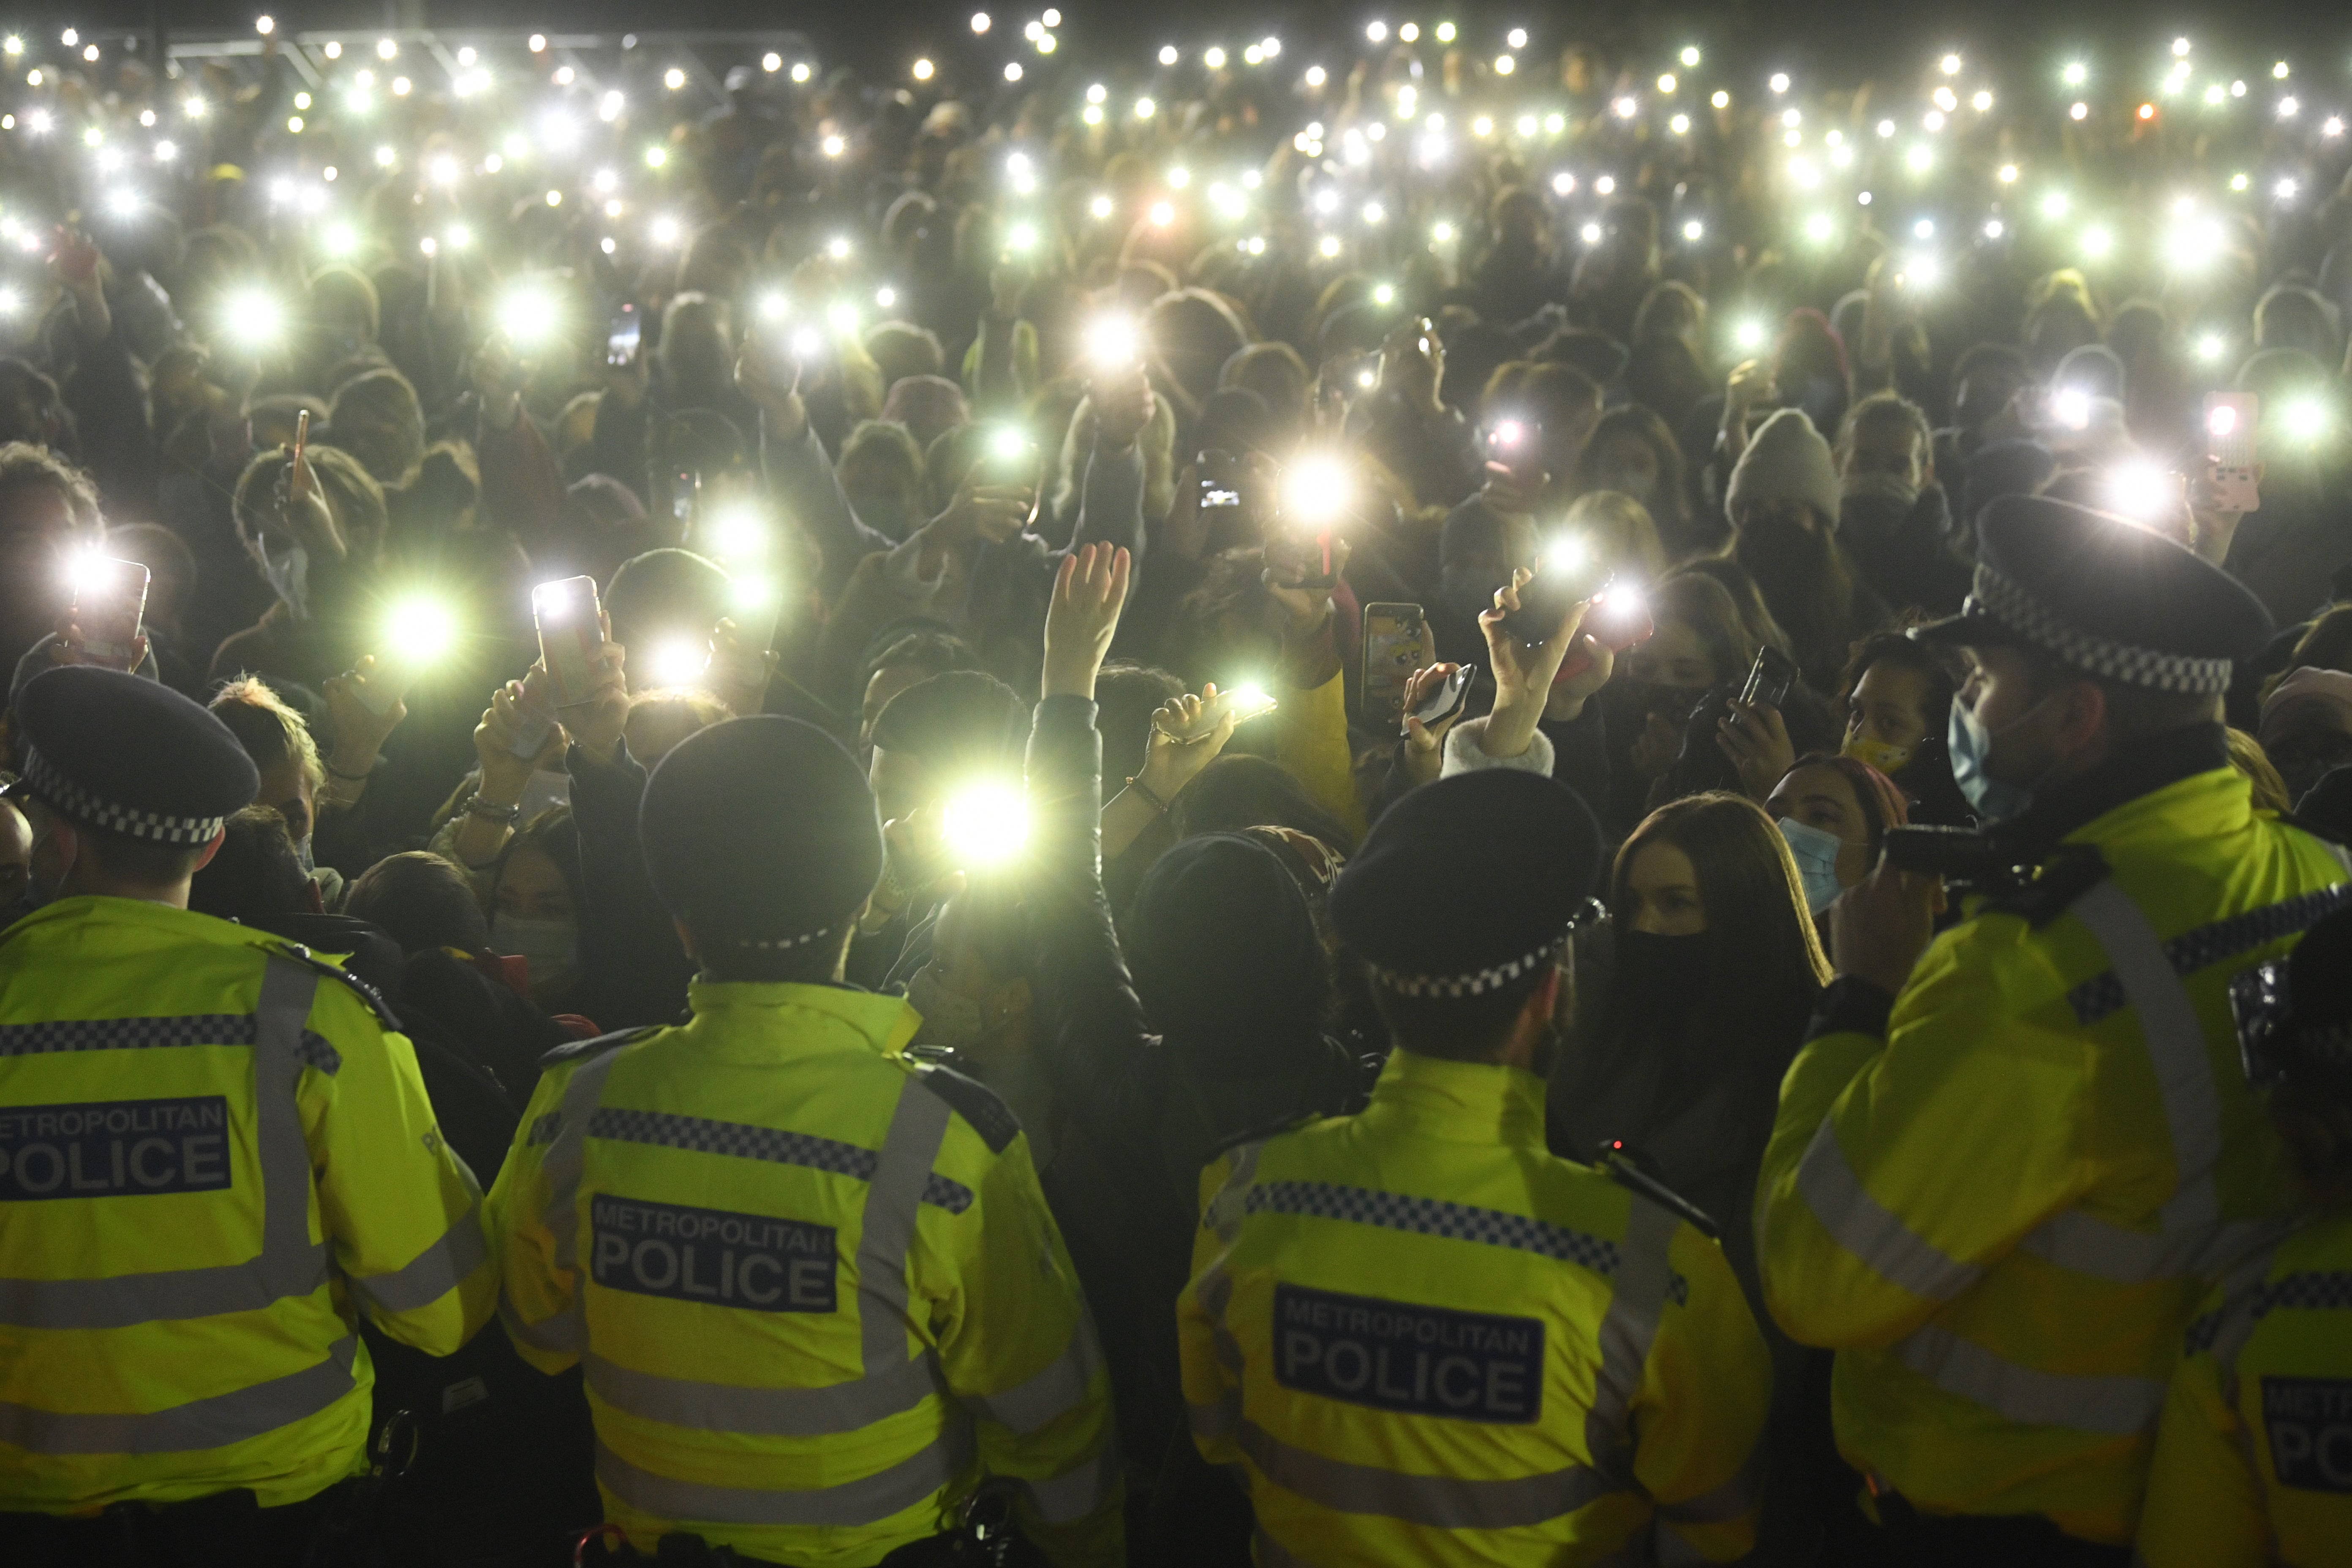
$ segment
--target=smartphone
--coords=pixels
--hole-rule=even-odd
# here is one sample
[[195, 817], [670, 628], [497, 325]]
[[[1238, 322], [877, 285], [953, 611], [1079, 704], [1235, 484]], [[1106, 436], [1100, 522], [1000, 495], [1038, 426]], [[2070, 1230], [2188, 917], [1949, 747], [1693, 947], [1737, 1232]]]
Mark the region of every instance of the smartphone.
[[[1611, 586], [1595, 596], [1583, 626], [1583, 633], [1612, 654], [1622, 653], [1649, 640], [1655, 629], [1645, 595], [1636, 587]], [[1593, 665], [1596, 657], [1580, 637], [1579, 644], [1569, 651], [1554, 681], [1555, 687], [1581, 676]]]
[[1274, 711], [1278, 705], [1276, 700], [1262, 689], [1246, 684], [1218, 692], [1203, 704], [1195, 721], [1179, 727], [1163, 721], [1156, 711], [1152, 719], [1153, 728], [1172, 739], [1187, 744], [1211, 736], [1228, 711], [1234, 714], [1236, 725]]
[[689, 529], [698, 512], [701, 478], [698, 470], [679, 470], [673, 477], [670, 494], [670, 508], [673, 520], [681, 525], [682, 529]]
[[1378, 602], [1365, 605], [1362, 620], [1363, 678], [1360, 688], [1361, 707], [1367, 721], [1386, 725], [1402, 723], [1407, 686], [1414, 673], [1433, 662], [1432, 641], [1423, 607], [1414, 603]]
[[1290, 529], [1280, 529], [1269, 536], [1263, 549], [1266, 566], [1286, 580], [1284, 586], [1312, 589], [1329, 588], [1338, 585], [1333, 550], [1334, 531], [1328, 525], [1308, 533]]
[[1378, 388], [1380, 356], [1377, 351], [1350, 356], [1339, 362], [1336, 370], [1336, 383], [1344, 397], [1353, 400], [1369, 395]]
[[110, 558], [93, 558], [81, 563], [74, 576], [72, 616], [89, 662], [124, 670], [134, 668], [151, 578], [150, 569], [142, 563]]
[[558, 720], [549, 690], [549, 676], [543, 671], [534, 671], [524, 677], [518, 703], [519, 726], [510, 748], [514, 754], [524, 759], [536, 758]]
[[1545, 567], [1519, 588], [1520, 610], [1507, 616], [1505, 626], [1527, 646], [1540, 646], [1554, 635], [1574, 604], [1595, 600], [1606, 593], [1613, 582], [1613, 574], [1601, 562], [1580, 558], [1574, 565]]
[[1739, 700], [1743, 706], [1766, 706], [1778, 710], [1785, 706], [1789, 691], [1799, 673], [1795, 663], [1775, 647], [1768, 645], [1761, 647], [1743, 686]]
[[539, 584], [532, 592], [532, 608], [539, 637], [542, 664], [548, 674], [550, 700], [557, 710], [583, 702], [592, 694], [598, 654], [604, 644], [601, 609], [594, 578], [583, 575]]
[[641, 317], [635, 302], [624, 302], [614, 310], [609, 318], [605, 363], [610, 367], [624, 368], [633, 364], [638, 353], [641, 341]]
[[288, 507], [307, 498], [309, 471], [305, 460], [310, 418], [310, 409], [304, 408], [298, 411], [291, 458], [284, 477], [282, 492], [285, 503]]
[[2204, 399], [2206, 453], [2215, 488], [2215, 503], [2221, 510], [2243, 513], [2260, 509], [2256, 472], [2260, 397], [2253, 393], [2210, 393]]
[[[1424, 726], [1433, 725], [1451, 716], [1461, 707], [1467, 690], [1475, 678], [1476, 667], [1472, 664], [1463, 664], [1412, 710], [1411, 718], [1419, 719]], [[1400, 722], [1400, 733], [1409, 733], [1408, 728]]]
[[1539, 483], [1543, 475], [1542, 448], [1543, 429], [1538, 422], [1506, 417], [1486, 427], [1481, 434], [1482, 448], [1486, 460], [1505, 467], [1524, 482]]

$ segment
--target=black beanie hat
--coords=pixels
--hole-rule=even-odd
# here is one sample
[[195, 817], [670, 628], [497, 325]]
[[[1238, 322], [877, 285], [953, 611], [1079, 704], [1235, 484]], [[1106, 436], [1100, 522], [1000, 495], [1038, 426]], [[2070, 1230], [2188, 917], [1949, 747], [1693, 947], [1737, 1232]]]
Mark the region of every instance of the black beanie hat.
[[722, 722], [692, 734], [663, 757], [647, 782], [639, 811], [639, 832], [648, 879], [665, 907], [705, 939], [754, 947], [786, 948], [839, 936], [871, 892], [881, 868], [882, 842], [872, 793], [855, 762], [830, 735], [801, 721], [762, 714]]

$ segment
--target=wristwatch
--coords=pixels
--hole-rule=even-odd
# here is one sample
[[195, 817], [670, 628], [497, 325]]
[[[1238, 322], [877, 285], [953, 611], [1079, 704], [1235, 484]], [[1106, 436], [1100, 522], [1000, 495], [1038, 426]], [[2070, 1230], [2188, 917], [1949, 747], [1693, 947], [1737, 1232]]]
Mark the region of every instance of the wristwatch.
[[488, 801], [478, 792], [468, 797], [463, 809], [465, 813], [496, 822], [512, 824], [519, 820], [521, 809], [520, 802], [501, 805]]

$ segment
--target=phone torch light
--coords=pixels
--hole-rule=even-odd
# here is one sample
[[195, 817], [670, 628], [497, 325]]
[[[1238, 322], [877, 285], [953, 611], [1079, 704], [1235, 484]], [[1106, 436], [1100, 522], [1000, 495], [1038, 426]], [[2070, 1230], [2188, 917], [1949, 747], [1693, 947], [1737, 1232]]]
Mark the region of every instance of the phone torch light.
[[2198, 338], [2194, 345], [2195, 357], [2201, 363], [2213, 363], [2220, 362], [2226, 353], [2226, 342], [2221, 334], [2208, 331]]
[[778, 322], [783, 321], [789, 313], [789, 303], [786, 296], [780, 292], [771, 291], [760, 297], [757, 307], [760, 317], [768, 322]]
[[948, 797], [941, 814], [941, 839], [957, 864], [967, 868], [1000, 868], [1016, 858], [1027, 846], [1031, 830], [1031, 814], [1024, 792], [1016, 786], [997, 781], [970, 784]]
[[2080, 388], [2067, 387], [2057, 390], [2052, 396], [2051, 406], [2053, 421], [2059, 426], [2069, 430], [2081, 431], [2086, 429], [2090, 421], [2091, 399], [2087, 392]]
[[2238, 415], [2235, 407], [2227, 404], [2219, 404], [2208, 413], [2207, 423], [2209, 434], [2217, 438], [2227, 438], [2235, 433], [2238, 422]]
[[1566, 536], [1551, 542], [1541, 557], [1541, 569], [1557, 574], [1563, 574], [1578, 570], [1585, 564], [1590, 555], [1589, 547], [1583, 539], [1574, 536]]
[[496, 316], [497, 323], [519, 350], [540, 346], [554, 335], [559, 321], [555, 299], [542, 290], [525, 289], [511, 291], [499, 301]]
[[2151, 462], [2137, 461], [2121, 464], [2109, 473], [2106, 485], [2108, 498], [2118, 513], [2136, 519], [2153, 519], [2160, 516], [2179, 495], [2179, 487], [2162, 468]]
[[1310, 456], [1292, 465], [1284, 478], [1284, 510], [1287, 518], [1318, 524], [1328, 522], [1346, 507], [1352, 489], [1348, 468], [1336, 458], [1326, 455]]
[[1138, 355], [1139, 342], [1137, 327], [1131, 319], [1123, 315], [1108, 315], [1096, 319], [1086, 330], [1085, 340], [1087, 356], [1098, 366], [1111, 368], [1133, 363]]
[[1019, 458], [1025, 451], [1026, 438], [1020, 430], [1008, 426], [993, 432], [988, 438], [989, 450], [993, 457], [1009, 461]]
[[1024, 254], [1034, 250], [1038, 243], [1038, 231], [1034, 223], [1022, 222], [1012, 226], [1008, 232], [1006, 244], [1008, 250], [1015, 254]]
[[673, 637], [656, 642], [650, 652], [645, 668], [656, 688], [691, 686], [700, 681], [709, 662], [709, 643], [684, 637]]
[[821, 334], [813, 328], [803, 327], [793, 332], [790, 341], [793, 353], [803, 361], [814, 358], [822, 352], [823, 341]]
[[776, 603], [780, 591], [777, 584], [767, 578], [755, 576], [731, 578], [728, 590], [730, 608], [740, 614], [751, 613], [763, 609]]
[[394, 658], [411, 668], [433, 664], [449, 653], [457, 639], [456, 620], [446, 604], [427, 595], [413, 595], [394, 602], [386, 612], [383, 629], [386, 648]]
[[769, 541], [768, 532], [759, 514], [750, 508], [739, 507], [725, 510], [711, 519], [708, 526], [708, 538], [711, 549], [724, 560], [764, 555]]
[[1396, 296], [1396, 291], [1392, 284], [1381, 283], [1375, 286], [1372, 291], [1372, 299], [1375, 304], [1384, 307], [1393, 303]]
[[1277, 706], [1276, 701], [1263, 684], [1255, 680], [1242, 682], [1230, 689], [1228, 710], [1239, 717], [1237, 721], [1244, 721], [1274, 710]]
[[2332, 423], [2330, 410], [2320, 399], [2306, 397], [2285, 404], [2281, 410], [2281, 426], [2291, 439], [2306, 444], [2316, 443], [2326, 435]]
[[1751, 319], [1738, 321], [1733, 328], [1733, 340], [1736, 347], [1744, 352], [1753, 352], [1763, 347], [1767, 340], [1766, 330], [1761, 322]]
[[234, 290], [225, 301], [224, 316], [226, 331], [233, 340], [249, 348], [268, 347], [283, 339], [286, 319], [282, 306], [273, 295], [257, 287]]

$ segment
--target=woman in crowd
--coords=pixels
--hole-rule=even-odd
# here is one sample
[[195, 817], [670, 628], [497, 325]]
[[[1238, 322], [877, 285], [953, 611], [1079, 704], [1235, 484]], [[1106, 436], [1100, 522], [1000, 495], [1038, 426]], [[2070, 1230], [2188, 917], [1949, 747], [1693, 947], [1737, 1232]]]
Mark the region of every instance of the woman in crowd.
[[1800, 759], [1775, 785], [1765, 805], [1790, 845], [1809, 908], [1818, 920], [1843, 889], [1860, 881], [1877, 865], [1887, 828], [1907, 825], [1907, 804], [1895, 784], [1878, 770], [1850, 756], [1812, 753]]
[[1973, 816], [1952, 778], [1947, 746], [1947, 729], [1956, 687], [1951, 674], [1932, 650], [1896, 631], [1876, 633], [1857, 644], [1838, 687], [1843, 715], [1843, 753], [1894, 780], [1906, 795], [1908, 819], [1928, 826], [1972, 826]]

